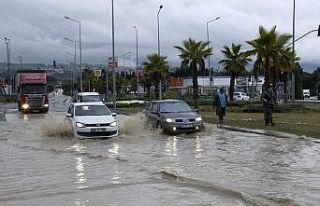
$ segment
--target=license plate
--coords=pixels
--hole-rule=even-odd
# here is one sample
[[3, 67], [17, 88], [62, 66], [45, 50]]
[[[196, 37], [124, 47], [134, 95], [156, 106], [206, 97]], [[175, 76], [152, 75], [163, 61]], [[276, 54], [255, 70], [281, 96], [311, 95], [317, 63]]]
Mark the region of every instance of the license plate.
[[180, 126], [183, 128], [189, 128], [193, 126], [190, 124], [185, 124]]
[[91, 129], [91, 132], [97, 133], [98, 132], [104, 132], [107, 130], [104, 128], [95, 128]]

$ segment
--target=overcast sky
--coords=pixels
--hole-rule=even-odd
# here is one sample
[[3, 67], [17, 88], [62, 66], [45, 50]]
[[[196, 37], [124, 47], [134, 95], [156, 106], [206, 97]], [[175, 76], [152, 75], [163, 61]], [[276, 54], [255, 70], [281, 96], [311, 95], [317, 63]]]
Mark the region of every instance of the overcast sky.
[[[179, 65], [178, 51], [172, 47], [180, 44], [189, 37], [199, 40], [206, 40], [206, 21], [220, 16], [222, 18], [209, 24], [210, 39], [214, 54], [211, 58], [213, 63], [219, 61], [222, 57], [220, 50], [225, 45], [233, 43], [244, 45], [244, 49], [248, 48], [244, 41], [253, 39], [258, 36], [258, 26], [262, 25], [269, 29], [272, 25], [277, 25], [277, 30], [282, 33], [292, 33], [292, 16], [293, 0], [114, 0], [115, 24], [115, 55], [120, 57], [127, 52], [132, 52], [131, 60], [135, 62], [135, 30], [131, 27], [136, 24], [139, 34], [139, 62], [143, 61], [146, 55], [157, 52], [157, 13], [161, 3], [163, 7], [160, 13], [160, 32], [161, 54], [167, 56], [169, 61], [173, 65]], [[67, 63], [72, 61], [72, 56], [66, 52], [73, 53], [72, 44], [65, 41], [64, 36], [78, 41], [78, 25], [62, 17], [67, 16], [80, 20], [82, 24], [82, 40], [83, 62], [105, 64], [112, 51], [111, 42], [111, 0], [1, 0], [0, 15], [0, 36], [1, 40], [0, 55], [0, 62], [6, 61], [4, 37], [11, 38], [11, 62], [18, 62], [18, 56], [23, 56], [23, 62], [51, 63], [54, 58], [59, 63]], [[317, 28], [320, 23], [320, 0], [296, 0], [296, 37]], [[317, 33], [313, 33], [296, 43], [296, 50], [303, 63], [310, 63], [319, 65], [320, 57], [320, 37], [317, 38]]]

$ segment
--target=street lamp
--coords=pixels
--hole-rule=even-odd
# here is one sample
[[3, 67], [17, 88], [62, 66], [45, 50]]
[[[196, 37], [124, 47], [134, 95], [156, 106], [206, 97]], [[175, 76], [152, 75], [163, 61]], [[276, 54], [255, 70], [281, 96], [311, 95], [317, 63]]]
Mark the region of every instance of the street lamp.
[[[77, 83], [77, 79], [76, 64], [76, 51], [77, 45], [75, 40], [70, 39], [66, 37], [64, 39], [70, 42], [74, 43], [74, 78], [73, 76], [74, 80], [73, 88], [72, 92], [76, 87]], [[74, 92], [73, 93], [74, 95]]]
[[81, 38], [81, 22], [78, 20], [71, 18], [67, 16], [64, 17], [64, 18], [71, 21], [78, 23], [79, 27], [79, 51], [80, 53], [79, 60], [80, 74], [81, 72], [80, 79], [80, 90], [82, 93], [83, 89], [82, 73], [82, 53]]
[[[209, 23], [211, 23], [220, 19], [222, 17], [217, 17], [214, 19], [212, 19], [206, 22], [207, 36], [208, 48], [210, 48], [209, 32]], [[213, 85], [212, 71], [210, 65], [210, 54], [207, 59], [208, 61], [208, 65], [210, 80], [210, 84]]]
[[136, 26], [137, 25], [133, 25], [134, 30], [135, 28], [136, 38], [136, 65], [137, 81], [137, 93], [139, 90], [139, 73], [138, 68], [139, 70], [139, 65], [138, 54], [139, 56], [138, 51], [138, 30]]
[[125, 71], [125, 65], [126, 57], [131, 55], [132, 53], [133, 52], [128, 52], [121, 55], [121, 56], [123, 60], [123, 65]]
[[[159, 14], [161, 10], [163, 7], [163, 5], [160, 5], [159, 8], [157, 15], [157, 28], [158, 28], [157, 32], [158, 36], [157, 34], [158, 40], [158, 56], [161, 57], [160, 54], [160, 35], [159, 20]], [[161, 86], [162, 88], [161, 81], [161, 75], [160, 73], [160, 77], [159, 90], [159, 100], [163, 99], [162, 98], [162, 91], [160, 90], [162, 90]]]
[[11, 41], [9, 38], [6, 37], [4, 38], [6, 46], [7, 60], [7, 83], [9, 84], [11, 77], [10, 72], [11, 74], [10, 67], [10, 52], [9, 45]]
[[[295, 52], [295, 4], [296, 6], [295, 0], [293, 0], [293, 26], [292, 30], [293, 28], [292, 35], [292, 50], [294, 54]], [[291, 73], [292, 80], [291, 82], [292, 96], [292, 100], [295, 100], [295, 75], [293, 71]], [[295, 64], [293, 69], [294, 71], [295, 69]]]
[[[69, 67], [70, 69], [70, 78], [71, 82], [70, 87], [70, 94], [72, 94], [74, 81], [74, 72], [72, 71], [71, 62]], [[70, 53], [71, 52], [67, 52], [65, 53], [73, 57], [74, 59], [74, 54]]]
[[115, 113], [116, 110], [116, 85], [115, 68], [115, 51], [114, 34], [114, 2], [113, 0], [111, 1], [112, 5], [112, 66], [113, 72], [112, 70], [113, 78], [113, 109]]
[[20, 69], [22, 69], [22, 65], [23, 57], [22, 56], [18, 56], [18, 60], [20, 63]]

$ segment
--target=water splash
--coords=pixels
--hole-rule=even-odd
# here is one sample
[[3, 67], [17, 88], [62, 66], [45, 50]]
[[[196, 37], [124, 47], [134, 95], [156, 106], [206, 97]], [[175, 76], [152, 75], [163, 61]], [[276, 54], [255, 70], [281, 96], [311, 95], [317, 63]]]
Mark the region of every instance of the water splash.
[[41, 126], [40, 129], [43, 135], [51, 137], [73, 137], [73, 133], [71, 125], [67, 122], [57, 118], [49, 117], [51, 118], [45, 119], [45, 120]]

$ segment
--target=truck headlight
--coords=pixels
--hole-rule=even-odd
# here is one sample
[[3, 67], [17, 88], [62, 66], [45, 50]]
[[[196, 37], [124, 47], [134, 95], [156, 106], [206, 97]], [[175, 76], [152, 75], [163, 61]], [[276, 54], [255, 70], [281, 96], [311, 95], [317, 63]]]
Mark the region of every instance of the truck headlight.
[[172, 123], [173, 121], [174, 120], [170, 118], [166, 118], [166, 122], [168, 123]]
[[29, 108], [29, 104], [25, 103], [26, 104], [22, 104], [21, 108], [22, 106], [22, 109], [27, 110]]
[[49, 107], [49, 104], [44, 104], [44, 107]]
[[202, 118], [201, 117], [197, 117], [195, 120], [195, 121], [200, 122], [202, 121]]
[[81, 128], [85, 128], [86, 127], [85, 124], [81, 123], [82, 122], [77, 122], [76, 125], [76, 127]]
[[110, 124], [111, 127], [116, 127], [117, 126], [117, 122], [116, 121], [111, 123]]

